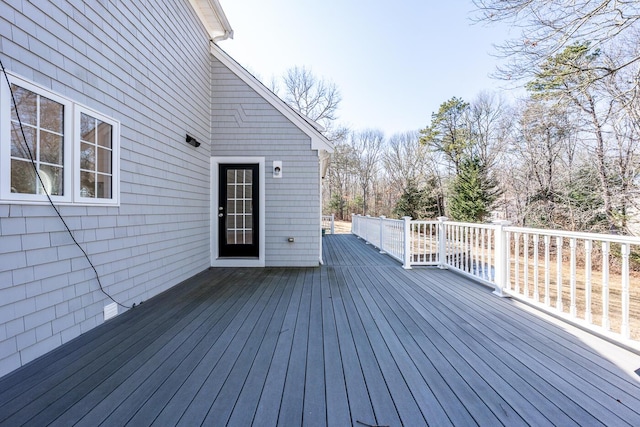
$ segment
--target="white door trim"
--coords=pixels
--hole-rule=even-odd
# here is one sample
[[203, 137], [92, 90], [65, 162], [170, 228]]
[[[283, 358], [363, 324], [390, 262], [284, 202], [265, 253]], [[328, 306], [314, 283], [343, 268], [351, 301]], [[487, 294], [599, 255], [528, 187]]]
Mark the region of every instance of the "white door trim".
[[[210, 242], [211, 264], [212, 267], [265, 267], [265, 261], [265, 157], [244, 157], [234, 156], [232, 157], [211, 157], [211, 216], [210, 220], [211, 224]], [[259, 220], [259, 257], [255, 258], [219, 258], [218, 247], [218, 219], [219, 193], [218, 189], [219, 185], [219, 165], [222, 164], [259, 164], [259, 206], [258, 210]]]

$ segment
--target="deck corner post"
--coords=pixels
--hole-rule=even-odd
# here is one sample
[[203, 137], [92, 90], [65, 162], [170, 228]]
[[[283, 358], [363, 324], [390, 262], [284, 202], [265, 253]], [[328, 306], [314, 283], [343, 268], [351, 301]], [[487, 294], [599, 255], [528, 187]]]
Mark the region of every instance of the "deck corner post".
[[384, 251], [385, 245], [385, 235], [384, 230], [385, 232], [385, 226], [384, 222], [386, 217], [382, 215], [378, 218], [380, 218], [380, 226], [379, 233], [380, 231], [379, 237], [380, 241], [379, 252], [381, 254], [386, 254], [385, 249]]
[[494, 277], [494, 283], [495, 289], [493, 293], [501, 297], [509, 297], [503, 290], [507, 288], [507, 271], [509, 262], [507, 252], [508, 254], [508, 247], [507, 234], [505, 227], [511, 224], [509, 221], [501, 220], [493, 221], [494, 227], [494, 239], [495, 255], [494, 266], [495, 270]]
[[330, 233], [331, 235], [335, 234], [335, 215], [333, 212], [331, 215]]
[[446, 222], [448, 221], [448, 217], [444, 216], [441, 216], [436, 218], [439, 221], [438, 226], [438, 268], [443, 269], [447, 269], [446, 256]]
[[411, 222], [410, 222], [412, 218], [409, 216], [405, 216], [401, 219], [403, 219], [403, 254], [403, 269], [411, 269]]

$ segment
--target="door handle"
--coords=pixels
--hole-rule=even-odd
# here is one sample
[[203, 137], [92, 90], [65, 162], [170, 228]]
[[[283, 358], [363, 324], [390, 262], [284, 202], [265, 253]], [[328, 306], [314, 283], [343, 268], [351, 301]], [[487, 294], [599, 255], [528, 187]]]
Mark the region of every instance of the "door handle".
[[219, 217], [221, 218], [225, 215], [223, 213], [219, 213], [218, 216]]

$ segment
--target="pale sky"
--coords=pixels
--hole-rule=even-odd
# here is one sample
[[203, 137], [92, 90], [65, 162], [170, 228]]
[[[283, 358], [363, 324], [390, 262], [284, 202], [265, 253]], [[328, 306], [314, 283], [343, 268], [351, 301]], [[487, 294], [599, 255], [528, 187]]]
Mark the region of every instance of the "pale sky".
[[343, 96], [338, 121], [356, 130], [371, 128], [382, 130], [388, 137], [395, 133], [420, 129], [430, 124], [431, 114], [437, 110], [440, 104], [454, 96], [471, 101], [482, 91], [498, 92], [505, 83], [488, 77], [498, 64], [493, 46], [511, 36], [506, 28], [472, 23], [473, 5], [470, 0], [397, 0], [393, 2], [378, 0], [219, 0], [234, 31], [234, 38], [218, 44], [247, 69], [266, 82], [294, 66], [307, 66], [317, 76], [335, 83]]

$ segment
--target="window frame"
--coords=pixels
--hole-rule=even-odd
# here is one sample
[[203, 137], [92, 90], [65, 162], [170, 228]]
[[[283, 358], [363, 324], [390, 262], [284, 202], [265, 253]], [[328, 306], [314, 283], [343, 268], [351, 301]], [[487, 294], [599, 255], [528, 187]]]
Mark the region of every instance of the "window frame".
[[[89, 205], [117, 205], [119, 202], [119, 178], [120, 162], [119, 147], [120, 123], [116, 120], [85, 106], [79, 104], [75, 104], [73, 114], [74, 120], [73, 137], [74, 153], [73, 162], [74, 202]], [[83, 197], [81, 194], [81, 167], [80, 163], [82, 138], [81, 137], [81, 116], [83, 113], [108, 124], [112, 126], [111, 156], [112, 154], [111, 175], [112, 180], [111, 185], [112, 198], [103, 198]]]
[[[100, 206], [119, 206], [120, 202], [120, 122], [115, 119], [30, 81], [11, 72], [7, 72], [9, 82], [43, 97], [50, 99], [64, 106], [63, 119], [63, 195], [50, 195], [51, 201], [57, 204]], [[112, 126], [112, 198], [98, 198], [82, 197], [80, 191], [80, 155], [81, 151], [80, 124], [80, 118], [82, 113], [107, 123]], [[4, 76], [3, 75], [0, 84], [0, 204], [7, 203], [41, 204], [50, 203], [46, 194], [11, 193], [11, 91]]]

